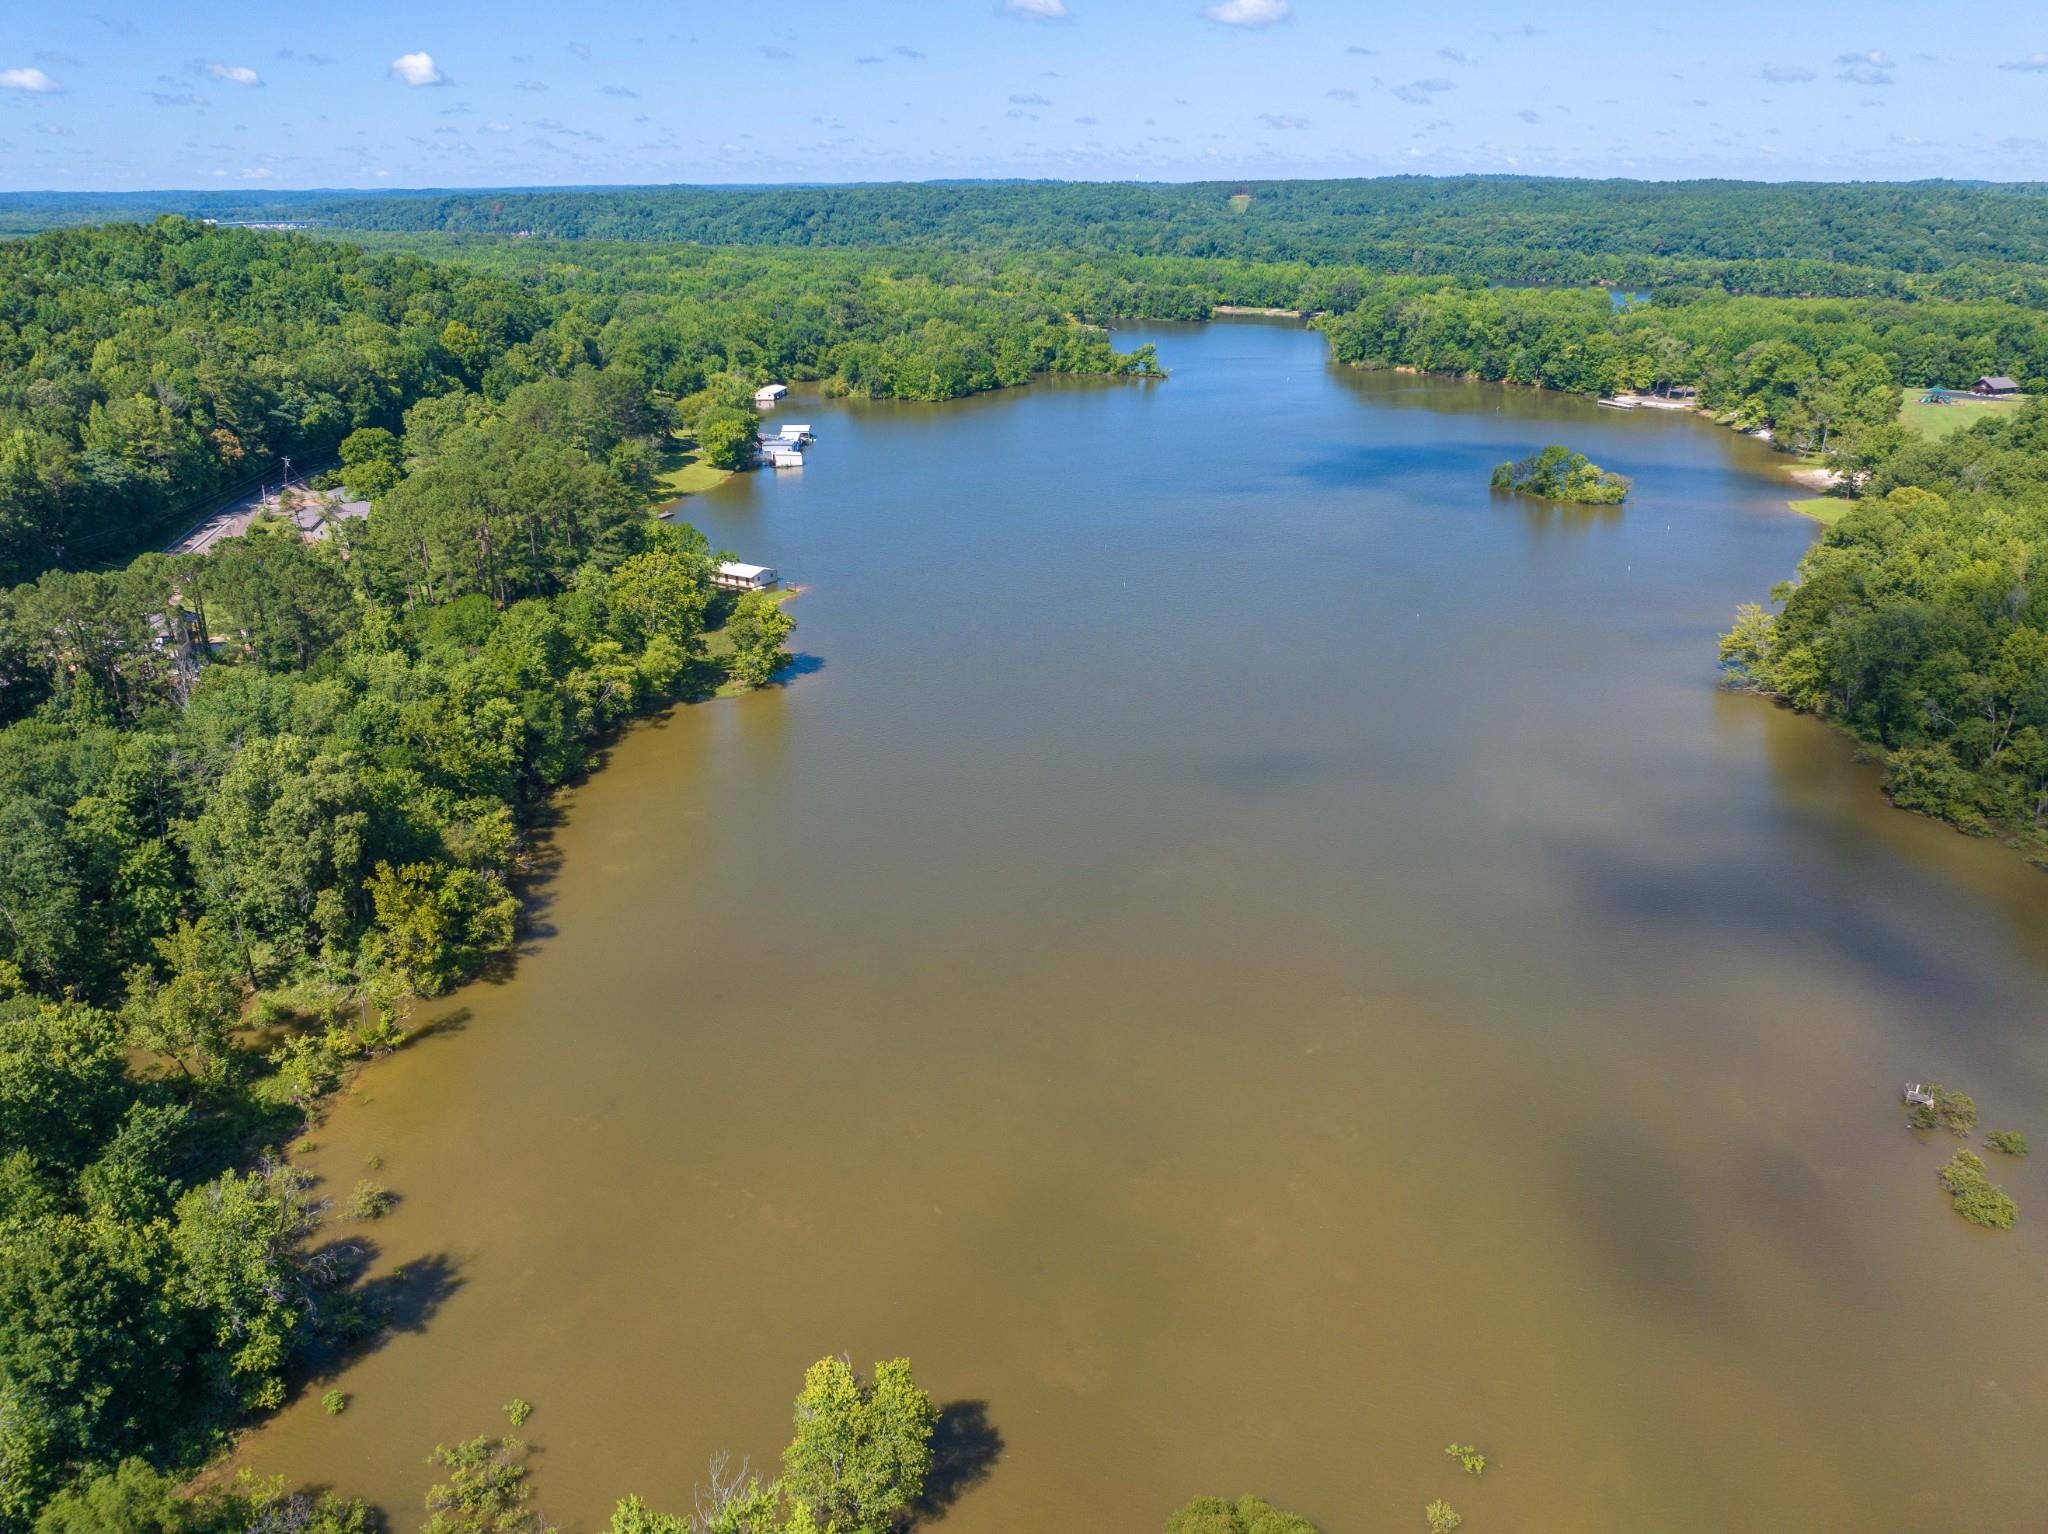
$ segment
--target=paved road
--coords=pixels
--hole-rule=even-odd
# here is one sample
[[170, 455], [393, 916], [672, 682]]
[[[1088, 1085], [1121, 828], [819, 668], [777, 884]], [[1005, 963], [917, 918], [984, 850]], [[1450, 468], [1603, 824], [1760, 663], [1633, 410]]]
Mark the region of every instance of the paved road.
[[[242, 536], [258, 515], [277, 515], [280, 511], [278, 491], [255, 492], [225, 506], [191, 528], [166, 547], [167, 554], [205, 553], [223, 540]], [[341, 491], [327, 491], [323, 497], [305, 489], [302, 482], [291, 486], [294, 504], [287, 513], [308, 542], [328, 537], [333, 520], [367, 516], [371, 505], [366, 501], [344, 499]]]

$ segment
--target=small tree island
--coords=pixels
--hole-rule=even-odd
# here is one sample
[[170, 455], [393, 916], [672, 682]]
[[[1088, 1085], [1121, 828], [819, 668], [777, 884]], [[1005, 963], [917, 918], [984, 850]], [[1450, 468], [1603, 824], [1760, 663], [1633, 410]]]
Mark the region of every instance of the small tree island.
[[1627, 477], [1603, 470], [1580, 453], [1552, 443], [1533, 456], [1500, 464], [1491, 475], [1492, 488], [1551, 500], [1587, 504], [1617, 504], [1625, 499], [1632, 485]]

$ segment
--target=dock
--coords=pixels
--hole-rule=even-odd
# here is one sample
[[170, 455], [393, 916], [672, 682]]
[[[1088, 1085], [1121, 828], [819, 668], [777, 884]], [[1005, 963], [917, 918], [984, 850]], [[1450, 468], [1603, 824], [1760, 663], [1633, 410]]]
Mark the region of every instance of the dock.
[[757, 436], [757, 451], [762, 461], [769, 466], [778, 469], [804, 467], [803, 447], [814, 440], [809, 423], [789, 423], [784, 425], [772, 436], [764, 432]]

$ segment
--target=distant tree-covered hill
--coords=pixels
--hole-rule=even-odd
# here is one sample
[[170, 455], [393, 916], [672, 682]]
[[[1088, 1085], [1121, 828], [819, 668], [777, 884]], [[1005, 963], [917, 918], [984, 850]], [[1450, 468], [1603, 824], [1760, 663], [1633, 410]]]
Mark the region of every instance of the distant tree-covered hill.
[[169, 212], [240, 222], [287, 219], [334, 230], [456, 233], [757, 246], [903, 247], [909, 244], [1358, 265], [1383, 274], [1471, 275], [1497, 282], [1650, 284], [1699, 283], [1745, 294], [1982, 297], [2048, 301], [2048, 184], [1648, 182], [1489, 177], [1184, 183], [948, 182], [746, 188], [666, 187], [321, 193], [18, 194], [0, 197], [0, 231]]

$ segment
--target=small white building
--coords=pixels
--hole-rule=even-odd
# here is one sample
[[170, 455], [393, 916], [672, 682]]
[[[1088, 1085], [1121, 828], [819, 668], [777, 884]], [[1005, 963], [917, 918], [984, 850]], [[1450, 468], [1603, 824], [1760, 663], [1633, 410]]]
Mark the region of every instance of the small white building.
[[754, 396], [754, 402], [757, 409], [768, 409], [776, 407], [788, 392], [785, 385], [778, 383], [772, 383], [763, 386], [757, 390]]
[[764, 450], [764, 456], [771, 467], [778, 469], [803, 468], [804, 464], [804, 455], [795, 445], [787, 443], [782, 443]]
[[781, 439], [802, 443], [811, 440], [813, 435], [810, 423], [782, 423], [778, 429]]
[[740, 592], [772, 590], [779, 582], [778, 572], [773, 568], [737, 562], [724, 562], [717, 566], [712, 577], [715, 589]]

